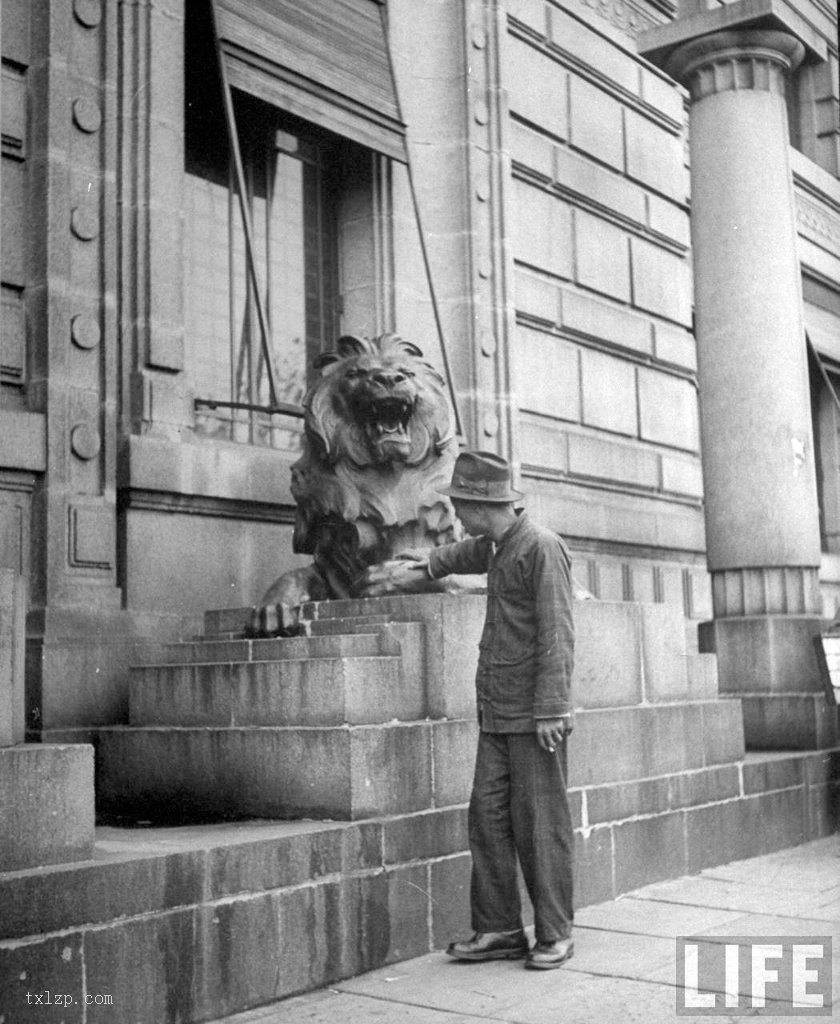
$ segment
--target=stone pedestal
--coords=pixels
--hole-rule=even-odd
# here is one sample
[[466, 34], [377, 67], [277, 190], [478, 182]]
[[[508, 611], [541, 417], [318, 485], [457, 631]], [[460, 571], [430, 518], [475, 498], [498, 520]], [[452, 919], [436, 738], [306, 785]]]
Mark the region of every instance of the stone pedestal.
[[821, 620], [815, 617], [766, 616], [724, 618], [700, 624], [699, 643], [701, 651], [717, 652], [719, 678], [728, 680], [727, 693], [740, 698], [743, 711], [745, 736], [752, 749], [781, 750], [806, 750], [835, 746], [838, 741], [838, 718], [836, 709], [826, 693], [817, 662], [812, 637], [820, 632]]
[[811, 635], [820, 629], [819, 563], [821, 558], [816, 484], [785, 95], [787, 75], [805, 59], [824, 59], [824, 46], [805, 22], [773, 0], [739, 0], [722, 8], [694, 13], [641, 35], [640, 51], [688, 87], [691, 97], [692, 232], [708, 563], [712, 576], [714, 623], [704, 631], [705, 648], [718, 654], [721, 691], [780, 704], [770, 715], [747, 716], [747, 743], [754, 748], [817, 746], [832, 739], [826, 727], [797, 729], [788, 736], [779, 727], [802, 701], [789, 702], [788, 694], [810, 693], [814, 717], [823, 687], [814, 670]]
[[12, 570], [0, 569], [0, 873], [92, 857], [94, 834], [94, 768], [92, 747], [84, 745], [56, 745], [24, 744], [24, 651], [26, 604], [25, 580]]

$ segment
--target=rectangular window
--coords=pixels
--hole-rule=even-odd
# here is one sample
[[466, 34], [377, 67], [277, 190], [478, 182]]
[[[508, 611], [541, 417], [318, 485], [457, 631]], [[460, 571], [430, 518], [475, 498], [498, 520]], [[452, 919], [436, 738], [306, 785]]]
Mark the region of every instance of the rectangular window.
[[[342, 291], [352, 287], [346, 301], [354, 316], [347, 329], [362, 332], [377, 321], [376, 309], [358, 310], [358, 271], [372, 284], [377, 274], [371, 258], [375, 225], [374, 170], [381, 158], [358, 143], [268, 103], [257, 95], [231, 89], [253, 245], [248, 249], [227, 129], [209, 7], [190, 3], [187, 9], [185, 115], [185, 320], [187, 365], [196, 402], [196, 429], [203, 435], [290, 450], [299, 448], [302, 421], [294, 416], [268, 412], [272, 399], [257, 298], [265, 310], [278, 405], [301, 406], [315, 356], [331, 346], [343, 328]], [[364, 290], [372, 307], [379, 300], [373, 287]], [[348, 265], [357, 272], [352, 283], [347, 280]]]

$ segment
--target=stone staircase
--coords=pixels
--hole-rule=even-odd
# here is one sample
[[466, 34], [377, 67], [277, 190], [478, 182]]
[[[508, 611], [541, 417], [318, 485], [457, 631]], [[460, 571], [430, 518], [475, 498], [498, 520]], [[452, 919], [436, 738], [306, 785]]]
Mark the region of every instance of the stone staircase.
[[[245, 639], [248, 608], [207, 613], [205, 636], [191, 642], [161, 645], [130, 673], [130, 726], [98, 730], [98, 812], [107, 820], [202, 821], [250, 817], [357, 820], [467, 803], [475, 741], [474, 676], [484, 605], [482, 594], [406, 596], [315, 604], [304, 608], [307, 636], [265, 640]], [[596, 788], [672, 778], [662, 811], [673, 810], [677, 792], [700, 803], [717, 781], [716, 767], [738, 762], [744, 754], [740, 704], [718, 697], [714, 655], [687, 652], [681, 616], [666, 606], [582, 601], [577, 610], [578, 649], [575, 688], [579, 709], [570, 752], [569, 774], [583, 827], [590, 827], [600, 799]], [[629, 790], [624, 811], [629, 819], [637, 813]], [[693, 772], [691, 788], [678, 778]]]
[[[195, 641], [162, 645], [150, 652], [145, 664], [132, 668], [129, 693], [130, 727], [101, 730], [98, 737], [98, 800], [100, 812], [110, 819], [138, 816], [157, 821], [212, 820], [241, 817], [355, 819], [425, 807], [430, 796], [408, 770], [393, 778], [381, 770], [396, 748], [421, 771], [428, 768], [428, 726], [425, 722], [423, 626], [418, 623], [391, 623], [376, 615], [357, 621], [345, 632], [315, 629], [312, 636], [259, 640], [245, 639], [242, 628], [217, 630]], [[215, 613], [207, 615], [211, 630]]]
[[[98, 827], [95, 857], [77, 863], [0, 874], [0, 1019], [18, 1020], [30, 985], [63, 993], [112, 992], [121, 1020], [184, 1023], [212, 1020], [442, 947], [469, 926], [470, 862], [466, 809], [475, 748], [474, 673], [485, 602], [474, 595], [396, 597], [308, 606], [309, 636], [280, 640], [246, 640], [242, 634], [250, 609], [210, 613], [201, 640], [157, 646], [131, 674], [131, 725], [97, 730], [98, 796], [101, 816], [143, 828]], [[686, 649], [683, 618], [664, 606], [584, 601], [577, 608], [576, 728], [569, 744], [570, 797], [576, 842], [575, 906], [584, 907], [655, 882], [828, 835], [837, 827], [840, 750], [745, 755], [740, 701], [718, 697], [714, 657]], [[216, 824], [184, 825], [189, 818]]]

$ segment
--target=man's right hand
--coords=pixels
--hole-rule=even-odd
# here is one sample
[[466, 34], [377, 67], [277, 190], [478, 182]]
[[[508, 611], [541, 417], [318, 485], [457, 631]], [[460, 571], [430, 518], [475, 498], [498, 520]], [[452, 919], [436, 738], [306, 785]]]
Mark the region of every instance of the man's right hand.
[[427, 560], [412, 558], [398, 558], [369, 567], [365, 573], [360, 590], [360, 597], [373, 597], [402, 592], [409, 593], [424, 590], [430, 579]]

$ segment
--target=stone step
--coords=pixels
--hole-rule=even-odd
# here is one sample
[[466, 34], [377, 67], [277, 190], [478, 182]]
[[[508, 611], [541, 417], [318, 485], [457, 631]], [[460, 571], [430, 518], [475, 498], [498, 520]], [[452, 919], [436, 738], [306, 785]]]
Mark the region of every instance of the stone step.
[[463, 803], [469, 790], [476, 731], [475, 723], [419, 721], [366, 726], [203, 728], [153, 727], [109, 727], [97, 732], [97, 806], [100, 814], [174, 821], [262, 818], [307, 818], [355, 820]]
[[256, 639], [217, 639], [201, 638], [197, 640], [156, 645], [144, 652], [143, 665], [154, 665], [246, 661], [268, 661], [304, 658], [370, 656], [382, 653], [397, 653], [384, 650], [380, 632], [369, 631], [343, 635], [304, 636], [288, 638]]
[[596, 786], [628, 782], [649, 777], [678, 773], [715, 765], [734, 763], [744, 758], [745, 749], [741, 707], [736, 699], [715, 699], [584, 710], [576, 712], [574, 729], [569, 746], [569, 783], [574, 786]]
[[130, 722], [132, 726], [166, 725], [179, 726], [332, 726], [346, 724], [373, 724], [398, 719], [411, 721], [424, 716], [425, 706], [421, 675], [403, 672], [397, 654], [340, 658], [305, 658], [276, 661], [249, 661], [152, 666], [133, 668], [130, 679]]
[[[118, 727], [98, 730], [99, 785], [96, 793], [103, 810], [154, 818], [170, 807], [173, 817], [229, 818], [234, 817], [328, 817], [348, 820], [424, 807], [441, 807], [469, 801], [478, 725], [471, 719], [329, 725], [202, 727]], [[736, 763], [745, 756], [740, 706], [738, 700], [714, 700], [579, 711], [568, 749], [568, 776], [571, 787], [605, 786]]]

